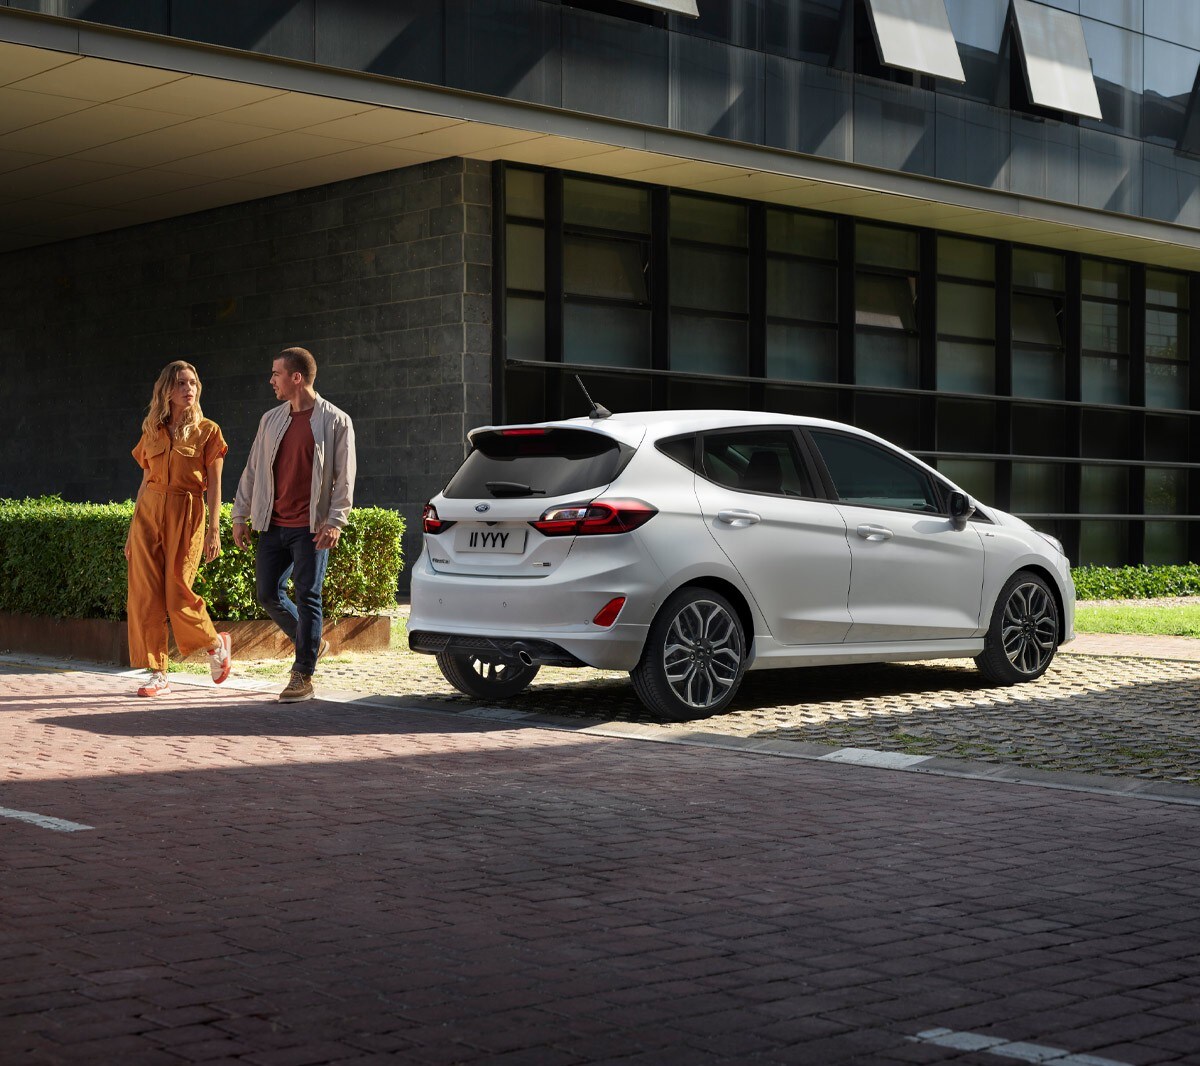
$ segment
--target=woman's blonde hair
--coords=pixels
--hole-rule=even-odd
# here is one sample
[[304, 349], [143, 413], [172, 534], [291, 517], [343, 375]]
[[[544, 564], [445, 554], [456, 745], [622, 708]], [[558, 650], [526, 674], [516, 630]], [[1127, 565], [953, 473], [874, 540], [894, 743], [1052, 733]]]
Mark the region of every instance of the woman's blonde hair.
[[170, 395], [180, 372], [184, 370], [190, 370], [196, 378], [196, 399], [185, 415], [185, 421], [179, 429], [180, 438], [185, 439], [204, 417], [200, 405], [200, 398], [202, 387], [198, 373], [193, 365], [183, 360], [175, 360], [168, 364], [160, 373], [155, 383], [152, 394], [142, 426], [144, 433], [155, 434], [161, 426], [168, 426], [171, 420]]

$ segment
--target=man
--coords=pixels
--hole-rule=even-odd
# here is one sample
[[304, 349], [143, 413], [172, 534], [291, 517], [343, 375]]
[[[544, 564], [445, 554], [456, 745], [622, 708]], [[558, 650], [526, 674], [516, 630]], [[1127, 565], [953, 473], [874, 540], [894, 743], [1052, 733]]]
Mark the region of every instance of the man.
[[[237, 492], [232, 514], [234, 543], [241, 548], [250, 546], [250, 526], [260, 532], [255, 563], [257, 600], [296, 646], [290, 681], [278, 699], [286, 704], [311, 699], [316, 661], [329, 647], [322, 637], [323, 615], [322, 591], [329, 551], [336, 544], [351, 511], [356, 465], [354, 433], [351, 418], [315, 392], [316, 360], [305, 348], [287, 348], [273, 362], [270, 382], [278, 399], [284, 402], [262, 416]], [[289, 576], [294, 585], [294, 602], [285, 592]]]

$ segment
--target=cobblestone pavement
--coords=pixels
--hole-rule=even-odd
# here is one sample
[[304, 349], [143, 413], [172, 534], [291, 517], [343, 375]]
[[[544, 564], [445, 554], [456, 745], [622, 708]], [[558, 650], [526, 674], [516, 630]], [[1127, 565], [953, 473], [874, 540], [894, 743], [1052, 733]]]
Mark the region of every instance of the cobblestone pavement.
[[[1037, 769], [1200, 784], [1200, 639], [1082, 636], [1076, 653], [1060, 654], [1041, 681], [1009, 688], [986, 688], [970, 660], [756, 672], [749, 674], [730, 712], [693, 723], [657, 726], [638, 703], [626, 674], [589, 670], [543, 669], [528, 691], [504, 706], [552, 718], [640, 723], [669, 737], [700, 728], [711, 733], [941, 757]], [[474, 704], [444, 681], [432, 657], [410, 653], [401, 634], [390, 651], [373, 655], [348, 655], [320, 663], [317, 685], [369, 695], [417, 696], [460, 708]], [[287, 670], [276, 662], [238, 664], [242, 674], [285, 682]], [[1146, 653], [1180, 658], [1149, 658]]]
[[[1200, 1034], [1200, 807], [631, 740], [358, 702], [279, 705], [266, 694], [198, 681], [154, 701], [134, 698], [128, 675], [0, 660], [0, 1061], [6, 1066], [409, 1064], [704, 1066], [717, 1063], [882, 1066], [917, 1063], [1119, 1066], [1196, 1062]], [[804, 675], [805, 704], [879, 701], [884, 714], [912, 687], [962, 703], [972, 691], [956, 668], [922, 667], [919, 673]], [[531, 701], [625, 707], [624, 686], [605, 680], [540, 688]], [[1048, 688], [1085, 698], [1113, 692], [1065, 667]], [[777, 677], [757, 694], [768, 704], [801, 680]]]

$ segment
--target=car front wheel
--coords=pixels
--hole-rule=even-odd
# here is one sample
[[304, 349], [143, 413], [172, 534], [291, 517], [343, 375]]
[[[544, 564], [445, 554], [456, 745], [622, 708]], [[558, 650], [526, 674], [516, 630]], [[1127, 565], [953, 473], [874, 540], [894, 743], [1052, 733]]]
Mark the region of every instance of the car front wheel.
[[446, 680], [457, 689], [467, 695], [484, 700], [503, 700], [516, 695], [528, 687], [539, 671], [538, 665], [527, 665], [514, 661], [484, 659], [476, 655], [442, 651], [436, 655], [436, 660]]
[[662, 720], [683, 721], [718, 713], [733, 700], [744, 674], [747, 659], [746, 634], [735, 607], [722, 595], [706, 589], [684, 588], [670, 596], [651, 624], [641, 660], [631, 674], [636, 693], [647, 708]]
[[1056, 600], [1048, 584], [1040, 577], [1028, 571], [1020, 571], [1008, 580], [997, 599], [983, 652], [973, 660], [985, 678], [996, 684], [1009, 685], [1036, 679], [1046, 671], [1058, 648], [1059, 612]]

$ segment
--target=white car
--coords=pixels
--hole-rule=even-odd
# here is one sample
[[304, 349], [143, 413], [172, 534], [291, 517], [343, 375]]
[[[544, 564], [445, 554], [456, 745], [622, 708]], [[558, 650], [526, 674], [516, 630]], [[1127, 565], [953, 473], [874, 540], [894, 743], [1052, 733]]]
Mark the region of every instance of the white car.
[[424, 507], [424, 549], [413, 571], [410, 649], [435, 655], [443, 674], [458, 690], [483, 700], [502, 700], [527, 688], [542, 664], [628, 670], [641, 701], [663, 720], [684, 720], [718, 713], [732, 700], [746, 671], [801, 666], [972, 657], [987, 680], [1001, 685], [1034, 680], [1045, 672], [1060, 644], [1073, 639], [1075, 599], [1069, 564], [1058, 541], [1007, 513], [983, 506], [923, 462], [874, 435], [844, 424], [814, 418], [740, 411], [680, 411], [615, 414], [596, 408], [590, 416], [537, 424], [483, 427], [469, 433], [471, 451], [449, 484]]

